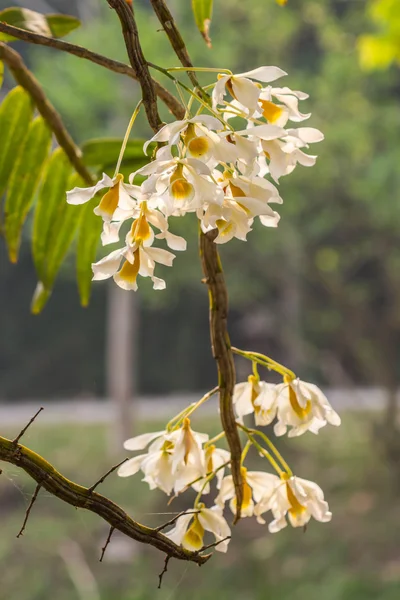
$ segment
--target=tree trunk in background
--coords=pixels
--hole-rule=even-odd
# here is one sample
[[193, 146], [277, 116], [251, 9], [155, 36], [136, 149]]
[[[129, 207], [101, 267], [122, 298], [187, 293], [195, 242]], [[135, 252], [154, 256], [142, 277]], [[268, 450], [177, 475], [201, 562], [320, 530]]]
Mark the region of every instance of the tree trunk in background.
[[113, 283], [108, 290], [107, 323], [106, 354], [107, 395], [113, 406], [114, 419], [110, 432], [110, 447], [112, 454], [121, 454], [122, 445], [125, 440], [133, 435], [132, 422], [132, 406], [136, 388], [136, 346], [138, 323], [138, 299], [136, 294], [122, 290]]

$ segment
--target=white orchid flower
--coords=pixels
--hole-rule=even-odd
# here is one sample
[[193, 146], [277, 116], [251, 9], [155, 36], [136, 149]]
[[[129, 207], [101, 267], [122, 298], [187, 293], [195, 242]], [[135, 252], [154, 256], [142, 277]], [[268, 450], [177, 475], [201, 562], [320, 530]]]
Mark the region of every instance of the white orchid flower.
[[180, 429], [171, 433], [168, 438], [174, 441], [173, 470], [175, 473], [181, 465], [186, 465], [190, 464], [198, 470], [199, 475], [206, 476], [206, 468], [204, 451], [201, 445], [209, 439], [208, 434], [199, 433], [192, 430], [190, 426], [190, 418], [185, 418]]
[[178, 545], [182, 545], [185, 548], [192, 551], [199, 551], [204, 545], [204, 538], [205, 530], [213, 534], [216, 542], [220, 542], [214, 547], [217, 551], [226, 553], [230, 539], [224, 539], [230, 537], [231, 531], [228, 524], [222, 514], [222, 509], [216, 506], [212, 508], [206, 508], [203, 504], [199, 504], [194, 510], [199, 510], [193, 514], [186, 514], [179, 517], [174, 528], [164, 535]]
[[260, 380], [254, 375], [250, 375], [247, 382], [243, 382], [235, 385], [233, 397], [234, 408], [237, 416], [241, 419], [246, 415], [254, 413], [256, 425], [263, 426], [269, 425], [275, 419], [277, 411], [277, 394], [275, 385]]
[[229, 92], [232, 97], [245, 107], [254, 112], [257, 108], [257, 104], [261, 90], [259, 85], [255, 84], [252, 80], [261, 81], [267, 83], [271, 82], [287, 74], [278, 67], [269, 66], [267, 67], [260, 67], [250, 71], [235, 75], [218, 75], [218, 80], [213, 90], [212, 97], [213, 107], [215, 108], [222, 103], [224, 95]]
[[103, 177], [95, 186], [84, 188], [76, 187], [67, 192], [67, 203], [74, 205], [80, 205], [86, 203], [92, 198], [102, 189], [109, 188], [109, 191], [104, 195], [99, 204], [94, 210], [95, 214], [102, 216], [103, 220], [107, 222], [111, 221], [115, 212], [118, 207], [126, 208], [132, 205], [132, 200], [129, 194], [134, 194], [139, 190], [137, 186], [128, 185], [123, 182], [123, 177], [120, 173], [113, 178], [111, 178], [103, 172]]
[[[259, 97], [260, 113], [269, 123], [275, 124], [284, 127], [288, 120], [296, 122], [300, 122], [309, 118], [311, 113], [304, 114], [299, 111], [298, 104], [299, 100], [308, 99], [308, 95], [299, 91], [292, 91], [289, 87], [275, 88], [269, 86], [262, 90]], [[274, 102], [274, 98], [280, 103], [278, 104]]]
[[[175, 255], [168, 251], [160, 248], [146, 247], [142, 244], [136, 244], [133, 247], [127, 246], [114, 251], [99, 261], [92, 264], [93, 276], [93, 280], [103, 280], [112, 277], [119, 287], [126, 290], [132, 290], [136, 291], [138, 289], [137, 280], [138, 275], [151, 278], [153, 282], [153, 288], [157, 290], [165, 289], [166, 286], [165, 281], [154, 276], [155, 263], [159, 263], [167, 266], [172, 266]], [[125, 259], [121, 268], [120, 267], [122, 259]]]
[[284, 383], [276, 386], [277, 398], [277, 422], [274, 427], [274, 431], [277, 436], [284, 435], [290, 426], [288, 437], [296, 437], [308, 431], [316, 434], [324, 426], [328, 423], [339, 427], [341, 420], [339, 416], [334, 410], [325, 395], [316, 385], [302, 381], [298, 379], [289, 379], [287, 376]]
[[[217, 484], [217, 489], [219, 490], [224, 477], [225, 469], [224, 465], [230, 461], [230, 452], [224, 449], [216, 447], [215, 445], [211, 444], [205, 448], [204, 455], [207, 475], [212, 473], [216, 473], [215, 477]], [[207, 479], [203, 478], [192, 484], [193, 489], [198, 492], [202, 491], [203, 494], [208, 494], [210, 491], [210, 483], [205, 483]], [[194, 481], [195, 477], [191, 480]]]
[[[250, 472], [244, 467], [241, 468], [243, 492], [243, 500], [241, 508], [241, 517], [251, 517], [254, 513], [255, 503], [260, 502], [262, 498], [272, 493], [272, 490], [276, 487], [278, 478], [277, 476], [269, 473], [256, 471]], [[230, 500], [230, 509], [235, 515], [237, 505], [233, 479], [231, 474], [223, 479], [219, 493], [216, 499], [216, 504], [222, 508], [226, 501]]]
[[131, 175], [131, 182], [136, 175], [147, 175], [148, 179], [142, 184], [142, 190], [146, 193], [150, 193], [159, 199], [159, 208], [169, 215], [175, 214], [179, 215], [193, 211], [200, 207], [206, 198], [217, 197], [221, 192], [216, 184], [210, 180], [211, 172], [204, 162], [196, 159], [171, 157], [165, 160], [166, 153], [164, 152], [161, 159], [157, 159], [137, 171]]
[[189, 119], [175, 121], [164, 126], [149, 140], [144, 145], [143, 149], [145, 154], [149, 144], [153, 142], [167, 143], [169, 145], [176, 145], [180, 141], [180, 137], [186, 133], [190, 126], [195, 126], [198, 124], [202, 124], [208, 129], [217, 131], [224, 127], [220, 120], [210, 115], [203, 115], [201, 114]]
[[208, 440], [208, 435], [195, 432], [191, 429], [189, 419], [185, 419], [181, 428], [171, 432], [165, 430], [139, 435], [126, 441], [123, 446], [128, 450], [136, 451], [144, 449], [147, 445], [151, 444], [146, 454], [141, 454], [129, 460], [119, 468], [118, 474], [123, 477], [128, 477], [142, 470], [145, 475], [144, 480], [148, 483], [151, 489], [158, 487], [169, 495], [173, 489], [177, 493], [181, 491], [195, 480], [206, 475], [206, 466], [202, 444]]
[[304, 527], [312, 517], [319, 522], [329, 522], [332, 517], [328, 504], [324, 499], [324, 495], [322, 489], [315, 483], [294, 476], [290, 477], [286, 476], [283, 477], [270, 494], [266, 494], [256, 507], [254, 512], [257, 517], [258, 522], [265, 523], [261, 515], [271, 509], [274, 519], [268, 526], [270, 533], [276, 533], [287, 526], [286, 516], [293, 527]]

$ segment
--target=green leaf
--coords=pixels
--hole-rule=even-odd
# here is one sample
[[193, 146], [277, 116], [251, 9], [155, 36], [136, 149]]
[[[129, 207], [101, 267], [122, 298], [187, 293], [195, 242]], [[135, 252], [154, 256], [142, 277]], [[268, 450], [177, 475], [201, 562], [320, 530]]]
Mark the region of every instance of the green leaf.
[[195, 19], [197, 26], [207, 45], [211, 48], [211, 39], [209, 36], [209, 30], [211, 22], [213, 7], [213, 0], [192, 0], [192, 7]]
[[[52, 14], [46, 15], [24, 8], [11, 7], [13, 8], [7, 8], [0, 12], [0, 21], [16, 27], [49, 37], [54, 37], [58, 38], [66, 35], [75, 29], [80, 26], [80, 21], [76, 18], [68, 15]], [[13, 41], [18, 39], [5, 33], [0, 33], [0, 41]]]
[[[57, 203], [56, 209], [53, 214], [53, 218], [49, 233], [47, 244], [45, 250], [46, 259], [44, 263], [41, 267], [42, 279], [37, 285], [31, 305], [31, 310], [33, 314], [38, 314], [44, 307], [51, 294], [54, 282], [64, 259], [74, 239], [82, 214], [86, 207], [84, 205], [80, 206], [75, 206], [67, 204], [65, 196], [65, 201]], [[78, 175], [74, 174], [68, 179], [67, 190], [77, 186], [84, 186], [85, 184]]]
[[5, 235], [10, 259], [13, 263], [17, 261], [21, 235], [21, 230], [29, 210], [33, 202], [34, 196], [44, 164], [50, 148], [52, 133], [42, 117], [37, 117], [30, 124], [25, 142], [17, 157], [10, 179], [5, 204]]
[[76, 262], [78, 288], [82, 306], [86, 307], [89, 303], [93, 273], [90, 265], [95, 261], [96, 253], [99, 244], [103, 223], [101, 218], [93, 213], [94, 208], [100, 200], [96, 197], [89, 201], [85, 206], [79, 231], [77, 249], [77, 264]]
[[22, 87], [17, 86], [7, 94], [0, 107], [0, 130], [1, 134], [0, 157], [0, 197], [5, 191], [15, 159], [28, 133], [29, 125], [33, 115], [33, 105], [29, 94]]
[[[101, 138], [90, 140], [84, 143], [81, 148], [83, 153], [83, 160], [87, 166], [101, 167], [102, 166], [115, 166], [118, 160], [123, 140], [116, 138]], [[150, 146], [147, 157], [143, 151], [143, 145], [146, 140], [142, 139], [129, 140], [124, 153], [124, 161], [133, 160], [141, 161], [145, 164], [150, 161], [150, 157], [152, 151]]]
[[4, 77], [4, 64], [1, 60], [0, 63], [0, 90], [1, 88], [3, 83]]
[[72, 169], [67, 157], [61, 148], [57, 148], [50, 157], [47, 163], [42, 185], [39, 192], [34, 215], [32, 238], [32, 251], [35, 267], [40, 280], [45, 279], [45, 266], [52, 228], [60, 205], [65, 203], [66, 199], [66, 191], [68, 188], [68, 180]]

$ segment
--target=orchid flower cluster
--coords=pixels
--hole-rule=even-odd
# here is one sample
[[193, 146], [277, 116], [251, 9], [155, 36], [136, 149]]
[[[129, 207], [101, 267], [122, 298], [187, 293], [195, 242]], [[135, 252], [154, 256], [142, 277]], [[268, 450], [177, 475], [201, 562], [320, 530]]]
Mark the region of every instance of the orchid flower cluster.
[[[223, 244], [234, 238], [245, 241], [257, 218], [265, 227], [277, 227], [280, 217], [273, 207], [283, 202], [277, 187], [280, 177], [290, 174], [297, 165], [314, 166], [317, 156], [305, 153], [310, 144], [323, 140], [323, 134], [315, 128], [292, 126], [311, 117], [299, 111], [299, 102], [307, 98], [308, 94], [285, 87], [274, 87], [269, 84], [287, 74], [278, 67], [265, 66], [237, 75], [225, 70], [218, 74], [217, 82], [203, 89], [213, 89], [208, 102], [193, 89], [188, 103], [185, 118], [165, 125], [143, 146], [145, 154], [155, 144], [157, 148], [148, 164], [132, 173], [127, 184], [119, 172], [124, 146], [113, 178], [105, 174], [92, 188], [76, 188], [66, 193], [69, 204], [81, 204], [88, 201], [104, 188], [109, 188], [93, 211], [103, 218], [104, 226], [101, 238], [103, 245], [119, 242], [121, 226], [128, 221], [130, 226], [124, 245], [92, 265], [94, 281], [113, 277], [118, 286], [127, 290], [137, 290], [137, 275], [151, 278], [154, 289], [165, 289], [165, 281], [154, 274], [156, 262], [171, 267], [175, 256], [170, 250], [183, 251], [187, 244], [185, 239], [172, 233], [169, 228], [169, 218], [195, 212], [202, 231], [219, 230], [214, 243]], [[155, 240], [164, 240], [170, 251], [154, 245]], [[131, 120], [131, 127], [139, 108]]]
[[[287, 432], [289, 437], [300, 436], [308, 431], [315, 434], [328, 423], [336, 426], [340, 425], [340, 418], [318, 386], [299, 380], [293, 372], [266, 356], [234, 349], [236, 353], [251, 361], [253, 365], [253, 373], [246, 382], [235, 385], [233, 402], [238, 426], [248, 438], [241, 457], [241, 470], [243, 490], [242, 517], [255, 517], [260, 524], [265, 524], [264, 514], [271, 511], [272, 517], [268, 526], [270, 532], [277, 532], [287, 526], [287, 518], [293, 527], [305, 527], [311, 518], [321, 522], [329, 522], [332, 516], [322, 490], [316, 483], [295, 476], [289, 466], [268, 436], [262, 430], [246, 427], [243, 419], [251, 414], [256, 426], [271, 425], [275, 419], [274, 434], [279, 437]], [[141, 471], [150, 489], [159, 489], [173, 498], [192, 488], [197, 494], [191, 509], [178, 517], [175, 526], [165, 535], [188, 550], [199, 551], [204, 545], [204, 537], [206, 530], [214, 535], [218, 551], [226, 552], [231, 534], [229, 525], [222, 513], [227, 502], [232, 512], [236, 512], [237, 505], [232, 475], [228, 474], [231, 458], [227, 450], [216, 445], [225, 436], [223, 431], [210, 440], [208, 434], [193, 431], [190, 416], [217, 392], [216, 388], [182, 411], [167, 424], [165, 430], [140, 435], [126, 441], [124, 447], [131, 451], [145, 451], [128, 460], [118, 470], [120, 477], [128, 477]], [[275, 473], [264, 471], [248, 471], [245, 465], [248, 452], [251, 447], [272, 466]], [[260, 380], [258, 365], [279, 372], [284, 382], [276, 385]], [[204, 497], [210, 496], [214, 482], [217, 495], [209, 508], [205, 506]]]
[[[104, 188], [109, 188], [94, 210], [104, 221], [101, 238], [104, 245], [119, 242], [121, 227], [128, 222], [130, 226], [123, 246], [92, 265], [95, 280], [113, 277], [118, 286], [127, 290], [136, 290], [138, 275], [151, 278], [154, 289], [165, 289], [165, 281], [155, 275], [156, 262], [170, 267], [175, 257], [171, 251], [186, 250], [186, 240], [170, 231], [168, 219], [195, 212], [202, 232], [216, 231], [215, 243], [222, 244], [234, 238], [245, 241], [257, 218], [265, 227], [277, 227], [280, 218], [273, 206], [283, 203], [277, 185], [281, 177], [290, 174], [297, 165], [314, 166], [317, 157], [305, 152], [311, 144], [323, 140], [322, 132], [314, 128], [292, 126], [311, 117], [299, 111], [299, 102], [307, 98], [307, 94], [284, 87], [273, 87], [271, 83], [287, 74], [277, 67], [268, 66], [237, 75], [222, 69], [215, 83], [201, 90], [194, 89], [187, 104], [185, 118], [165, 125], [144, 144], [144, 153], [153, 152], [150, 162], [131, 174], [127, 183], [119, 172], [129, 126], [113, 178], [105, 175], [91, 188], [76, 188], [67, 193], [68, 203], [81, 204], [88, 201]], [[290, 524], [294, 527], [305, 527], [311, 518], [326, 523], [333, 517], [319, 485], [295, 475], [272, 441], [259, 427], [272, 425], [275, 436], [295, 437], [310, 432], [315, 434], [327, 424], [340, 425], [340, 419], [319, 387], [298, 379], [292, 371], [265, 355], [233, 349], [238, 354], [252, 362], [253, 370], [247, 381], [236, 385], [232, 400], [237, 426], [246, 440], [241, 457], [242, 503], [240, 509], [242, 517], [255, 517], [260, 524], [265, 524], [264, 514], [271, 513], [268, 529], [275, 533]], [[216, 550], [226, 552], [231, 532], [224, 514], [225, 503], [237, 515], [237, 501], [233, 479], [229, 471], [233, 460], [228, 450], [217, 445], [225, 436], [225, 430], [211, 439], [208, 434], [192, 430], [191, 416], [196, 410], [218, 392], [217, 387], [173, 418], [162, 431], [142, 434], [126, 441], [124, 446], [127, 450], [141, 452], [120, 466], [118, 472], [121, 477], [131, 476], [141, 471], [150, 489], [159, 489], [173, 498], [192, 489], [196, 494], [192, 509], [176, 517], [173, 528], [164, 535], [188, 550], [198, 551], [204, 548], [205, 531], [214, 534]], [[245, 465], [250, 448], [267, 461], [274, 472], [248, 470]], [[261, 380], [258, 371], [259, 366], [275, 371], [282, 377], [282, 383], [276, 385]], [[170, 250], [154, 246], [155, 240], [164, 240]], [[249, 418], [253, 419], [255, 428], [245, 425]], [[139, 109], [139, 104], [131, 120], [132, 125]]]

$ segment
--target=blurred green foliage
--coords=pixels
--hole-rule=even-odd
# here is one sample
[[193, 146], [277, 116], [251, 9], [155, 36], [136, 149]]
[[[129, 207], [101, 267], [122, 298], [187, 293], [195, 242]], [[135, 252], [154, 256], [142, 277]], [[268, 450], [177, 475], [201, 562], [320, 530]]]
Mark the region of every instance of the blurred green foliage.
[[379, 69], [385, 69], [393, 63], [400, 65], [400, 5], [398, 0], [369, 0], [368, 12], [374, 31], [373, 33], [360, 36], [358, 44], [360, 55], [360, 59], [362, 67], [368, 70]]
[[[307, 435], [295, 441], [282, 440], [279, 447], [297, 473], [318, 482], [323, 488], [334, 516], [330, 524], [310, 523], [306, 532], [289, 527], [278, 534], [271, 534], [252, 519], [243, 519], [234, 530], [229, 552], [225, 555], [217, 553], [209, 563], [200, 569], [194, 565], [171, 561], [160, 592], [156, 589], [164, 558], [160, 553], [114, 534], [103, 564], [98, 559], [108, 533], [108, 527], [95, 515], [70, 507], [41, 491], [32, 511], [24, 536], [19, 539], [15, 537], [21, 526], [25, 509], [34, 490], [34, 483], [12, 466], [5, 464], [0, 482], [0, 508], [2, 516], [2, 534], [0, 540], [1, 579], [0, 600], [49, 600], [55, 596], [60, 600], [83, 600], [75, 588], [61, 555], [63, 545], [71, 539], [78, 545], [99, 587], [100, 600], [184, 600], [190, 596], [193, 600], [205, 600], [212, 596], [224, 600], [378, 600], [397, 600], [400, 592], [400, 576], [398, 499], [391, 471], [382, 463], [369, 442], [372, 417], [359, 413], [345, 416], [342, 428], [327, 429], [319, 436]], [[106, 457], [106, 431], [102, 427], [78, 425], [48, 427], [37, 424], [27, 432], [24, 443], [46, 456], [64, 475], [87, 486], [109, 469], [110, 461]], [[120, 503], [133, 517], [146, 524], [155, 526], [172, 518], [168, 511], [180, 511], [187, 506], [188, 499], [177, 499], [167, 508], [165, 495], [158, 491], [150, 491], [139, 475], [123, 480], [114, 475], [109, 477], [99, 491]], [[266, 468], [262, 460], [250, 453], [249, 458], [252, 468]], [[213, 431], [213, 424], [199, 420], [199, 430]], [[157, 423], [142, 424], [143, 431], [159, 428]]]

